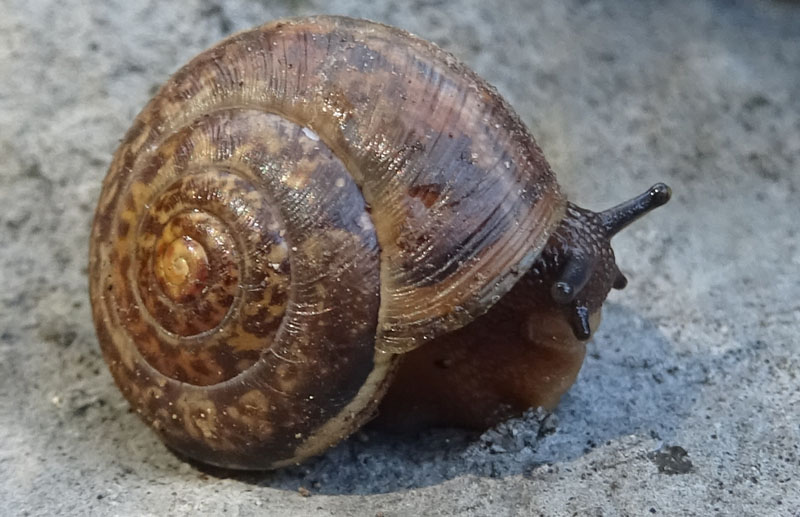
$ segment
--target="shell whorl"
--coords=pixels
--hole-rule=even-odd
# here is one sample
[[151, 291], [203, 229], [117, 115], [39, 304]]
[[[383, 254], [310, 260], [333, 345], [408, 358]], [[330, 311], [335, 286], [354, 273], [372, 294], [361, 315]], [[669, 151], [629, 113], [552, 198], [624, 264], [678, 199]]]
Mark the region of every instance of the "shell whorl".
[[503, 296], [536, 257], [565, 206], [551, 171], [522, 125], [490, 87], [435, 46], [396, 30], [375, 23], [331, 17], [320, 17], [275, 23], [233, 36], [197, 57], [168, 81], [140, 114], [117, 151], [105, 181], [92, 232], [90, 286], [98, 336], [114, 377], [131, 403], [173, 448], [209, 463], [242, 468], [277, 467], [319, 452], [356, 429], [373, 412], [399, 353], [465, 324]]

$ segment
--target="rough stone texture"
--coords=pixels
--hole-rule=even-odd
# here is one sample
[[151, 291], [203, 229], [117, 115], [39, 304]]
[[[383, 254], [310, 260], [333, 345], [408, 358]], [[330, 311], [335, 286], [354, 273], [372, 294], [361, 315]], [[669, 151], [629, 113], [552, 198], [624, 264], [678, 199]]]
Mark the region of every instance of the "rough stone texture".
[[[0, 505], [7, 515], [159, 515], [172, 514], [287, 515], [800, 515], [800, 392], [798, 388], [800, 299], [800, 2], [770, 0], [629, 1], [625, 0], [394, 2], [295, 0], [268, 2], [196, 0], [177, 2], [3, 0], [0, 6], [0, 462]], [[478, 437], [457, 431], [430, 431], [418, 437], [388, 436], [369, 429], [306, 466], [273, 473], [244, 475], [204, 470], [171, 455], [128, 409], [100, 358], [88, 307], [86, 264], [88, 231], [100, 184], [114, 146], [156, 86], [190, 57], [228, 33], [278, 17], [322, 12], [362, 16], [401, 26], [443, 45], [496, 85], [528, 123], [575, 202], [602, 209], [664, 179], [676, 192], [673, 202], [614, 240], [620, 264], [631, 280], [627, 290], [613, 294], [579, 380], [553, 416], [533, 412]]]

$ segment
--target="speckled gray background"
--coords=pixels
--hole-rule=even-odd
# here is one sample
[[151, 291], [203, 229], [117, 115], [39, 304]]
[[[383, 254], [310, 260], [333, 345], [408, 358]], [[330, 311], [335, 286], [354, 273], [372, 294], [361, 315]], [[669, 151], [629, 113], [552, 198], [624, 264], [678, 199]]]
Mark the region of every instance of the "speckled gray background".
[[[800, 307], [800, 2], [769, 0], [594, 0], [320, 1], [316, 0], [159, 2], [52, 0], [1, 0], [0, 5], [0, 469], [0, 508], [8, 515], [494, 515], [800, 515], [800, 394], [798, 390]], [[592, 208], [605, 208], [663, 179], [674, 188], [675, 200], [614, 240], [620, 264], [631, 280], [626, 291], [613, 293], [580, 378], [553, 416], [532, 413], [479, 437], [455, 431], [431, 431], [420, 436], [394, 437], [367, 430], [309, 465], [276, 473], [239, 475], [199, 469], [171, 455], [127, 407], [100, 358], [88, 308], [86, 265], [88, 229], [101, 181], [115, 145], [157, 85], [185, 61], [226, 34], [278, 17], [323, 12], [362, 16], [397, 25], [440, 43], [497, 86], [531, 128], [573, 200]]]

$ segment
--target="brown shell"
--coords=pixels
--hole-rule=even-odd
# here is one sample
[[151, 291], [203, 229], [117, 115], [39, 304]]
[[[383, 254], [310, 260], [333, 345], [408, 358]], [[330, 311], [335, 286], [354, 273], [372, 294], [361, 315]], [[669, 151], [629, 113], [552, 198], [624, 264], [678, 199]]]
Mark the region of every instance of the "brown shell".
[[469, 323], [505, 294], [536, 258], [565, 207], [552, 172], [522, 124], [491, 87], [441, 49], [404, 32], [371, 22], [335, 17], [313, 17], [272, 23], [231, 37], [196, 57], [161, 88], [135, 121], [113, 158], [96, 213], [90, 255], [90, 289], [99, 340], [114, 377], [130, 403], [173, 449], [210, 463], [239, 468], [273, 468], [316, 454], [351, 433], [372, 414], [400, 353]]

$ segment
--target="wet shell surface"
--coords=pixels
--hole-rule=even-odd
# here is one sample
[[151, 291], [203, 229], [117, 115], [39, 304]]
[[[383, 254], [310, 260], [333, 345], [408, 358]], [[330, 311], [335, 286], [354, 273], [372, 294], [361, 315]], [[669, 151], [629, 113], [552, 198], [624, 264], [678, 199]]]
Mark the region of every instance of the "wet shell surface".
[[118, 149], [105, 180], [92, 231], [89, 285], [99, 340], [115, 380], [134, 408], [171, 448], [205, 462], [235, 468], [275, 468], [317, 454], [351, 433], [373, 414], [400, 355], [436, 337], [464, 326], [502, 297], [536, 259], [566, 206], [550, 169], [520, 121], [491, 87], [441, 49], [402, 31], [371, 22], [333, 17], [319, 17], [276, 22], [232, 36], [194, 59], [171, 78], [140, 113]]

